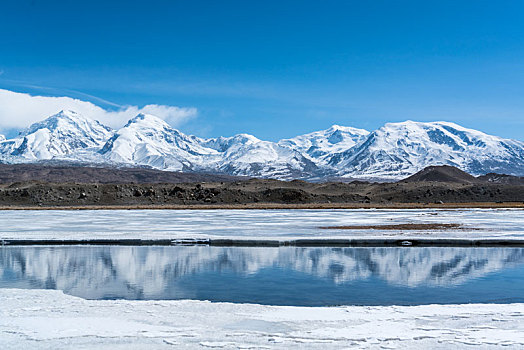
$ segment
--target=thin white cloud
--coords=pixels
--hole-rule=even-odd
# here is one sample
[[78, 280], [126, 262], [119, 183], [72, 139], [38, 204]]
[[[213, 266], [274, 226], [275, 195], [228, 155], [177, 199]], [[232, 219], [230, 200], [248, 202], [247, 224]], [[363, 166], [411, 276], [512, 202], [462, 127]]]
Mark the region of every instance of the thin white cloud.
[[114, 128], [118, 128], [122, 126], [130, 119], [140, 113], [145, 113], [152, 114], [164, 120], [175, 127], [196, 116], [197, 112], [197, 108], [188, 108], [172, 106], [151, 104], [142, 107], [134, 106], [123, 106], [116, 110], [107, 110], [90, 102], [68, 97], [59, 97], [37, 96], [0, 89], [0, 130], [18, 129], [22, 129], [35, 122], [41, 121], [47, 117], [57, 113], [62, 110], [72, 110], [86, 117], [97, 120], [103, 124]]

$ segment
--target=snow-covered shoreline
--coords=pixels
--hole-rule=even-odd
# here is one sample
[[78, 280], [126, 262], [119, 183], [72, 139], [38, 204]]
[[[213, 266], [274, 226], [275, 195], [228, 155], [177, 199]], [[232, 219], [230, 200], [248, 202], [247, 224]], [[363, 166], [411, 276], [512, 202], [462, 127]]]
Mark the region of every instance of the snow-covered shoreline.
[[234, 348], [252, 349], [269, 348], [283, 349], [294, 348], [441, 348], [520, 348], [524, 347], [524, 304], [474, 304], [452, 305], [395, 306], [380, 306], [302, 307], [268, 306], [248, 304], [215, 303], [188, 300], [176, 301], [122, 301], [87, 300], [66, 295], [59, 291], [39, 290], [0, 289], [0, 341], [3, 349], [102, 348]]

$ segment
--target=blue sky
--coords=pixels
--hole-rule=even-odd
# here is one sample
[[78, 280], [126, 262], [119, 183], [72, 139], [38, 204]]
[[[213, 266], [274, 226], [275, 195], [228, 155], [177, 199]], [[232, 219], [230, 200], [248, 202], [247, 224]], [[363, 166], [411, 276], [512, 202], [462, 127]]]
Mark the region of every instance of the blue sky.
[[177, 125], [182, 131], [202, 136], [230, 135], [241, 132], [251, 133], [262, 139], [275, 140], [339, 124], [372, 130], [388, 122], [411, 120], [425, 121], [446, 120], [501, 136], [524, 140], [524, 1], [216, 1], [42, 1], [4, 0], [0, 5], [0, 88], [34, 94], [80, 98], [112, 110], [122, 106], [141, 106], [153, 104], [197, 108], [197, 116]]

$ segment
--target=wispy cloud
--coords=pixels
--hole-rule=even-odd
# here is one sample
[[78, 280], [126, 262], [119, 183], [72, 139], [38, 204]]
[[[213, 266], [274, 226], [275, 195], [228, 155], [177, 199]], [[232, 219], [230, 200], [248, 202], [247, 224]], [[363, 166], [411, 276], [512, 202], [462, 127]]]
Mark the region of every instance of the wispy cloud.
[[170, 124], [175, 127], [192, 118], [197, 115], [197, 109], [173, 106], [152, 104], [143, 106], [120, 106], [114, 110], [105, 109], [90, 102], [74, 98], [64, 96], [60, 97], [38, 96], [25, 93], [14, 92], [9, 90], [0, 89], [0, 130], [17, 129], [22, 129], [33, 123], [41, 120], [62, 110], [72, 110], [85, 116], [99, 121], [104, 124], [116, 128], [121, 127], [130, 119], [140, 113], [145, 113], [152, 114], [163, 119]]

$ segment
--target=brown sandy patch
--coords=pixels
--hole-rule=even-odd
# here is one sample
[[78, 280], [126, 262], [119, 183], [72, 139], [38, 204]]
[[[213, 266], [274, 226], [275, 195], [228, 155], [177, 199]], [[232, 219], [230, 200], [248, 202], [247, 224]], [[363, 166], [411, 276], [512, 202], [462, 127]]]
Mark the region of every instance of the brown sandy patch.
[[322, 229], [333, 229], [356, 230], [372, 229], [381, 230], [440, 230], [461, 229], [463, 225], [453, 223], [449, 224], [433, 223], [423, 224], [419, 224], [410, 223], [406, 224], [402, 224], [380, 225], [362, 225], [340, 226], [333, 226], [319, 227]]

